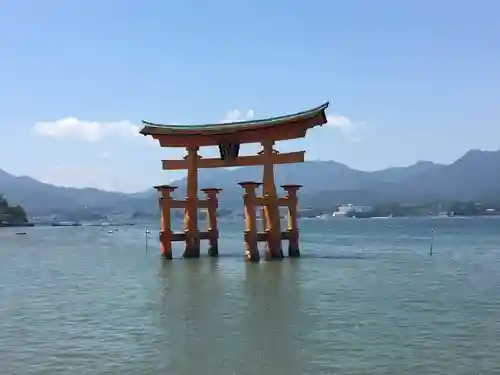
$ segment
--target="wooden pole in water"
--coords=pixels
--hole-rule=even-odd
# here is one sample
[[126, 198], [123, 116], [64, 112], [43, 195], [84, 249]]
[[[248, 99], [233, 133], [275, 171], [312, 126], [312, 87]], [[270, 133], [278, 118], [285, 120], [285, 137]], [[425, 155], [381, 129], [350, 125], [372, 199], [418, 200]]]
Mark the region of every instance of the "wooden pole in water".
[[208, 206], [207, 219], [207, 229], [209, 236], [209, 244], [208, 255], [212, 257], [218, 257], [218, 241], [219, 235], [217, 221], [217, 213], [218, 203], [217, 194], [222, 190], [215, 188], [206, 188], [201, 190], [206, 194], [206, 198], [209, 203]]
[[246, 260], [256, 262], [260, 261], [260, 257], [258, 249], [256, 211], [256, 190], [261, 184], [257, 182], [248, 181], [246, 182], [241, 182], [238, 184], [244, 188], [244, 194], [243, 196], [245, 212], [245, 230], [244, 235], [245, 249], [244, 251]]
[[199, 157], [198, 153], [199, 147], [191, 145], [187, 147], [187, 158], [186, 158], [188, 166], [187, 179], [187, 199], [185, 215], [185, 250], [183, 256], [186, 258], [200, 257], [200, 241], [198, 227], [198, 219], [197, 215], [198, 207], [198, 161]]
[[433, 250], [434, 238], [435, 232], [433, 227], [431, 230], [432, 235], [431, 240], [429, 251], [429, 256], [432, 256], [433, 254]]
[[161, 193], [160, 203], [162, 215], [161, 216], [161, 230], [159, 235], [161, 244], [161, 256], [166, 259], [171, 260], [172, 258], [172, 246], [171, 241], [172, 241], [171, 218], [171, 204], [172, 198], [170, 194], [178, 188], [174, 186], [164, 185], [154, 187]]
[[266, 258], [271, 259], [283, 259], [283, 254], [281, 240], [280, 216], [277, 193], [274, 178], [274, 168], [273, 159], [274, 151], [273, 149], [274, 141], [265, 141], [261, 142], [263, 148], [262, 153], [264, 158], [263, 169], [263, 192], [265, 201], [264, 206], [264, 214], [263, 222], [265, 226], [265, 231], [267, 235], [266, 248]]
[[288, 257], [300, 257], [299, 242], [299, 232], [297, 218], [297, 209], [298, 203], [297, 192], [303, 185], [282, 185], [282, 188], [287, 192], [288, 208], [288, 229], [289, 238]]

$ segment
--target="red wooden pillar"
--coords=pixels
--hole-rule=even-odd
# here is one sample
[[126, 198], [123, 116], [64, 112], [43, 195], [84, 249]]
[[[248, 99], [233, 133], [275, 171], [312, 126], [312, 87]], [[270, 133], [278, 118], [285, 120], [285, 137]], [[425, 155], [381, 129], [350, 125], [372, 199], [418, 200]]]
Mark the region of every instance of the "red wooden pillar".
[[257, 231], [256, 208], [256, 189], [262, 184], [257, 182], [247, 181], [245, 182], [241, 182], [238, 184], [244, 188], [244, 194], [243, 196], [245, 212], [245, 230], [244, 235], [245, 249], [244, 251], [246, 260], [257, 262], [261, 259], [258, 250]]
[[212, 257], [218, 257], [218, 243], [219, 233], [218, 229], [217, 218], [218, 200], [217, 195], [222, 189], [212, 188], [205, 188], [200, 190], [205, 193], [208, 204], [208, 220], [207, 229], [209, 236], [209, 244], [208, 255]]
[[301, 185], [282, 185], [281, 187], [287, 192], [288, 210], [288, 226], [287, 228], [289, 236], [289, 242], [288, 253], [289, 257], [300, 257], [299, 240], [299, 233], [297, 215], [297, 211], [298, 201], [297, 194], [298, 190], [303, 186]]
[[161, 229], [160, 233], [161, 251], [161, 256], [166, 259], [171, 260], [172, 258], [172, 241], [171, 218], [171, 204], [172, 200], [171, 193], [174, 192], [177, 187], [168, 185], [161, 185], [159, 186], [155, 186], [155, 189], [161, 193], [160, 201], [161, 211]]

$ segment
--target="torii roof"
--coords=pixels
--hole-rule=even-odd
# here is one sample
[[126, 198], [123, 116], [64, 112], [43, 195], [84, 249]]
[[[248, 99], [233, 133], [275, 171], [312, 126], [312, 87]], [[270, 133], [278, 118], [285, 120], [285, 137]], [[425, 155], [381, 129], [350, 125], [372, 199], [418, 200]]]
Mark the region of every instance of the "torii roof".
[[188, 144], [213, 145], [229, 140], [232, 142], [243, 143], [257, 142], [264, 139], [283, 140], [304, 137], [307, 129], [327, 123], [325, 111], [330, 103], [326, 102], [318, 107], [300, 112], [266, 119], [225, 123], [197, 125], [173, 125], [153, 123], [148, 121], [142, 121], [144, 126], [139, 133], [146, 135], [150, 135], [159, 140], [162, 146], [171, 147], [180, 147]]

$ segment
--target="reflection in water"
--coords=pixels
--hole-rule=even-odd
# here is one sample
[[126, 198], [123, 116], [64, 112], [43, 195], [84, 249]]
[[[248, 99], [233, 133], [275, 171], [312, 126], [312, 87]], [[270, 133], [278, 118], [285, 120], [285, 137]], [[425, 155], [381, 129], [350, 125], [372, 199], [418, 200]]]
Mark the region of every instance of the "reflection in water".
[[[160, 269], [159, 282], [162, 311], [159, 323], [165, 342], [169, 342], [166, 357], [167, 369], [173, 373], [222, 373], [254, 373], [274, 373], [301, 374], [301, 324], [303, 320], [297, 272], [299, 268], [297, 262], [288, 260], [256, 264], [246, 263], [241, 259], [231, 267], [220, 267], [219, 259], [204, 259], [203, 261], [185, 260], [174, 262], [164, 262]], [[170, 343], [169, 338], [176, 338]]]
[[287, 260], [269, 262], [258, 265], [249, 263], [246, 268], [245, 279], [245, 299], [249, 302], [243, 317], [243, 337], [251, 338], [251, 342], [247, 343], [245, 347], [247, 358], [255, 358], [255, 365], [252, 369], [253, 372], [265, 374], [274, 373], [279, 369], [280, 373], [301, 374], [301, 361], [300, 353], [301, 343], [299, 326], [301, 321], [301, 302], [299, 296], [299, 286], [296, 280], [296, 268], [290, 266], [291, 262]]

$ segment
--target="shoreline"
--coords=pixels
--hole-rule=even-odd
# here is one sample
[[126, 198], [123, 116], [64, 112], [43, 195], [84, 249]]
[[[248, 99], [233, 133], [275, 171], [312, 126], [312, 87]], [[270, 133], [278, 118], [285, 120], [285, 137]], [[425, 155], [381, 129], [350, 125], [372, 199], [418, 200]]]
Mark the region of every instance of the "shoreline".
[[24, 223], [20, 224], [6, 223], [0, 223], [0, 228], [15, 228], [36, 227], [116, 227], [133, 226], [137, 224], [137, 223], [87, 223], [62, 223], [40, 222], [35, 223]]
[[11, 223], [0, 223], [0, 228], [16, 228], [29, 227], [33, 227], [36, 225], [33, 223], [21, 223], [17, 224]]

